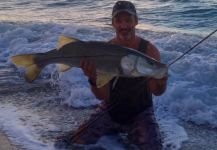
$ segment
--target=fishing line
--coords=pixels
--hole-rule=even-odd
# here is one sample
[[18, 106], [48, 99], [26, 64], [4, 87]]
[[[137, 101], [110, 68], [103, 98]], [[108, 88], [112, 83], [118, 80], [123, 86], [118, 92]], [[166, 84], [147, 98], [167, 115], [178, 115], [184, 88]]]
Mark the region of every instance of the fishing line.
[[79, 138], [80, 135], [88, 128], [94, 124], [92, 123], [95, 123], [98, 119], [102, 117], [115, 107], [121, 103], [119, 102], [115, 102], [117, 103], [110, 104], [110, 106], [95, 117], [94, 119], [90, 120], [87, 122], [82, 126], [80, 127], [82, 128], [78, 129], [78, 131], [73, 134], [70, 138], [70, 139], [73, 143], [76, 138]]
[[[92, 120], [90, 120], [83, 125], [79, 130], [70, 137], [70, 139], [72, 142], [88, 128], [93, 125], [93, 123], [103, 116], [108, 112], [119, 104], [120, 103], [114, 103], [116, 104], [111, 104], [110, 107], [109, 107], [101, 113], [97, 115], [97, 117]], [[207, 39], [216, 32], [217, 32], [217, 29], [215, 30], [211, 33], [196, 44], [191, 48], [185, 52], [180, 56], [173, 61], [168, 65], [168, 67], [175, 63], [176, 62], [180, 59], [185, 55], [191, 51], [200, 44]]]
[[182, 55], [177, 58], [170, 63], [169, 62], [168, 67], [175, 63], [176, 62], [184, 56], [191, 51], [200, 44], [207, 39], [216, 32], [217, 32], [217, 29], [215, 30], [207, 36], [200, 41], [188, 50], [182, 54]]

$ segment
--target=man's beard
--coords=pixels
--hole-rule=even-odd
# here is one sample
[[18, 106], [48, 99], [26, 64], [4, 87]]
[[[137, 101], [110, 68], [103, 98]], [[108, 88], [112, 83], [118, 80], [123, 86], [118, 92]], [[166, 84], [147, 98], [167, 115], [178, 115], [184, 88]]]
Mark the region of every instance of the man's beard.
[[127, 29], [120, 29], [119, 32], [119, 36], [122, 40], [126, 40], [127, 41], [131, 39], [133, 34], [133, 29], [129, 28]]

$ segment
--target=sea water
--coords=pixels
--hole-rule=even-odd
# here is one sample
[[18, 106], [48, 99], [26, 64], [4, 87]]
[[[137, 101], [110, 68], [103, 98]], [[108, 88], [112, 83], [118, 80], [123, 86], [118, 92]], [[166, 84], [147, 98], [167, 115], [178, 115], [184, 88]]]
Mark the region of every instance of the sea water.
[[[54, 149], [52, 136], [63, 131], [68, 131], [77, 127], [81, 118], [76, 118], [75, 112], [65, 108], [73, 108], [84, 109], [92, 107], [100, 103], [90, 91], [87, 79], [79, 68], [72, 69], [64, 73], [58, 73], [55, 65], [47, 66], [43, 71], [39, 79], [33, 84], [34, 88], [23, 80], [23, 69], [15, 69], [10, 60], [12, 55], [39, 52], [45, 52], [50, 50], [56, 48], [59, 35], [63, 34], [77, 38], [86, 41], [90, 40], [107, 41], [116, 35], [111, 25], [111, 11], [115, 1], [111, 0], [104, 0], [100, 1], [86, 0], [82, 1], [74, 0], [61, 0], [57, 1], [53, 0], [45, 1], [40, 0], [36, 1], [30, 0], [9, 0], [11, 1], [0, 1], [0, 84], [1, 88], [0, 103], [0, 127], [10, 138], [14, 143], [19, 145], [23, 148], [31, 150], [40, 150]], [[164, 138], [164, 148], [179, 150], [183, 142], [188, 140], [188, 135], [180, 122], [191, 122], [198, 125], [203, 125], [215, 128], [217, 127], [217, 53], [217, 36], [215, 34], [169, 68], [169, 77], [167, 90], [162, 96], [154, 97], [155, 112]], [[145, 1], [139, 0], [134, 2], [138, 11], [139, 21], [136, 32], [140, 36], [152, 42], [160, 51], [163, 62], [168, 64], [181, 55], [211, 32], [217, 28], [217, 0], [149, 0]], [[106, 148], [116, 150], [125, 148], [112, 138], [103, 137], [97, 144]], [[44, 80], [49, 82], [51, 86], [58, 87], [58, 90], [42, 91]], [[27, 90], [30, 86], [34, 92]]]

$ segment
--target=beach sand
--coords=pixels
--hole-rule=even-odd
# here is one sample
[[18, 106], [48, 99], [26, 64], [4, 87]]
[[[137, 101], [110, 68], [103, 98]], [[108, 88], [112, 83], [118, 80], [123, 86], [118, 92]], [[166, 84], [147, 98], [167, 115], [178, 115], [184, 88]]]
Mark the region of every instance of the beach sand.
[[181, 150], [217, 150], [217, 129], [208, 126], [202, 125], [197, 125], [190, 123], [184, 123], [183, 126], [185, 129], [188, 135], [188, 140], [182, 144], [182, 146]]
[[13, 145], [6, 135], [2, 132], [0, 130], [0, 150], [20, 150], [22, 149], [18, 148], [18, 146]]

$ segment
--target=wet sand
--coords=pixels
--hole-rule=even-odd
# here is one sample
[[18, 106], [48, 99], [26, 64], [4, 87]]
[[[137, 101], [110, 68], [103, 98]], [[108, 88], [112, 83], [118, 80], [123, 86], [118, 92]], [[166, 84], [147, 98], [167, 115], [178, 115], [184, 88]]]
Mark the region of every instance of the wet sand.
[[186, 123], [182, 125], [185, 129], [188, 135], [189, 139], [185, 142], [183, 144], [181, 150], [217, 150], [217, 128], [214, 128], [202, 125], [197, 125], [190, 123]]
[[0, 150], [20, 150], [22, 149], [18, 148], [18, 146], [13, 145], [6, 135], [2, 132], [0, 130]]
[[[0, 96], [4, 95], [8, 92], [10, 91], [6, 90], [5, 85], [9, 85], [10, 87], [10, 81], [13, 77], [9, 75], [11, 75], [11, 71], [13, 70], [9, 69], [5, 69], [5, 67], [1, 67], [0, 70], [0, 86], [1, 88], [0, 92]], [[6, 135], [3, 131], [2, 132], [0, 128], [0, 150], [22, 150], [17, 146], [15, 146]], [[7, 80], [8, 79], [10, 80]]]

